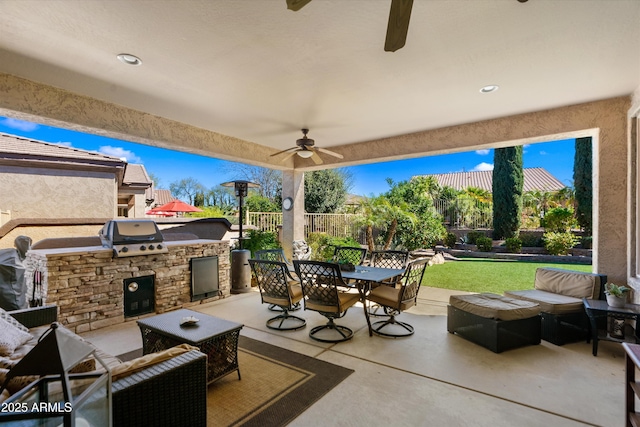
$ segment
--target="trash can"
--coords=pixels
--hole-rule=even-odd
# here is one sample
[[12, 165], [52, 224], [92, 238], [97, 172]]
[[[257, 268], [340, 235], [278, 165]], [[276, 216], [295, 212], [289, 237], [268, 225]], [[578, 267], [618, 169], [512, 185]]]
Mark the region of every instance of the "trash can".
[[240, 293], [245, 293], [251, 291], [251, 269], [248, 261], [251, 255], [250, 251], [245, 249], [231, 250], [231, 283], [232, 281], [231, 293], [235, 294]]

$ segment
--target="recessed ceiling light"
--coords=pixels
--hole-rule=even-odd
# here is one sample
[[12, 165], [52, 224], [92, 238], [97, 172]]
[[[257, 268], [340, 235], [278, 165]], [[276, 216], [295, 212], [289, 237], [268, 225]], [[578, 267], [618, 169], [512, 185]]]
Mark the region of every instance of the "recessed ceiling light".
[[134, 55], [130, 54], [123, 53], [116, 56], [122, 62], [128, 65], [141, 65], [142, 63], [141, 59]]
[[499, 86], [495, 85], [489, 85], [482, 87], [480, 90], [481, 93], [490, 93], [498, 90], [499, 88]]

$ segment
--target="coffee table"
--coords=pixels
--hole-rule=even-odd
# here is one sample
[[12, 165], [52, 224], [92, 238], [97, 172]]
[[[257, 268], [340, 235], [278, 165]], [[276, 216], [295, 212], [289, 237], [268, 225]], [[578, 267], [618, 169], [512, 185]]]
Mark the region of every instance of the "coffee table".
[[[143, 355], [164, 350], [180, 344], [185, 343], [198, 347], [201, 352], [207, 355], [207, 383], [209, 384], [232, 372], [237, 371], [239, 380], [241, 378], [238, 363], [237, 350], [240, 331], [244, 325], [186, 309], [181, 309], [138, 320], [137, 323], [141, 331], [143, 344]], [[191, 325], [180, 325], [182, 318], [194, 316], [198, 321]]]
[[[605, 300], [585, 299], [583, 301], [585, 310], [590, 322], [591, 334], [591, 338], [593, 342], [593, 347], [592, 352], [593, 356], [597, 356], [598, 342], [600, 340], [612, 341], [621, 343], [626, 341], [626, 338], [616, 338], [607, 333], [599, 333], [598, 324], [600, 319], [609, 319], [611, 316], [617, 319], [633, 319], [637, 321], [640, 316], [640, 305], [632, 304], [627, 304], [623, 307], [615, 307], [609, 306]], [[640, 342], [639, 330], [637, 325], [634, 336], [636, 342]]]

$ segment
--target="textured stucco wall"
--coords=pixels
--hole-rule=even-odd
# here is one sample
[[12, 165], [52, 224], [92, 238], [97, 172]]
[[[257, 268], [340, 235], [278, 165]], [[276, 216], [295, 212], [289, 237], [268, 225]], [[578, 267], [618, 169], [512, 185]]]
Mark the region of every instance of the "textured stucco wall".
[[34, 168], [24, 168], [9, 166], [0, 166], [0, 176], [2, 176], [2, 185], [0, 185], [0, 206], [4, 210], [11, 210], [11, 219], [24, 218], [93, 218], [114, 217], [116, 212], [116, 186], [114, 174], [95, 172], [69, 171]]

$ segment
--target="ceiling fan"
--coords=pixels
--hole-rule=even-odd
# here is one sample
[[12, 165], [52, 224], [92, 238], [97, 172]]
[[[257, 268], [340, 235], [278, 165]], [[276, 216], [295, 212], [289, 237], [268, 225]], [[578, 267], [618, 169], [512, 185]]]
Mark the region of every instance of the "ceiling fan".
[[296, 146], [270, 155], [271, 157], [290, 152], [289, 154], [282, 159], [282, 163], [297, 153], [301, 158], [310, 158], [316, 165], [324, 163], [317, 152], [321, 152], [341, 159], [345, 157], [338, 153], [319, 147], [314, 147], [315, 143], [313, 139], [307, 137], [308, 129], [301, 129], [304, 136], [296, 141]]
[[[394, 52], [405, 46], [413, 0], [391, 0], [391, 5], [385, 42], [384, 50], [390, 52]], [[295, 11], [299, 10], [312, 0], [286, 0], [288, 9]], [[521, 3], [525, 3], [529, 0], [517, 0]]]
[[[392, 0], [385, 42], [384, 51], [393, 52], [401, 48], [405, 45], [407, 35], [413, 0]], [[287, 5], [288, 9], [295, 11], [299, 10], [312, 0], [287, 0]]]

